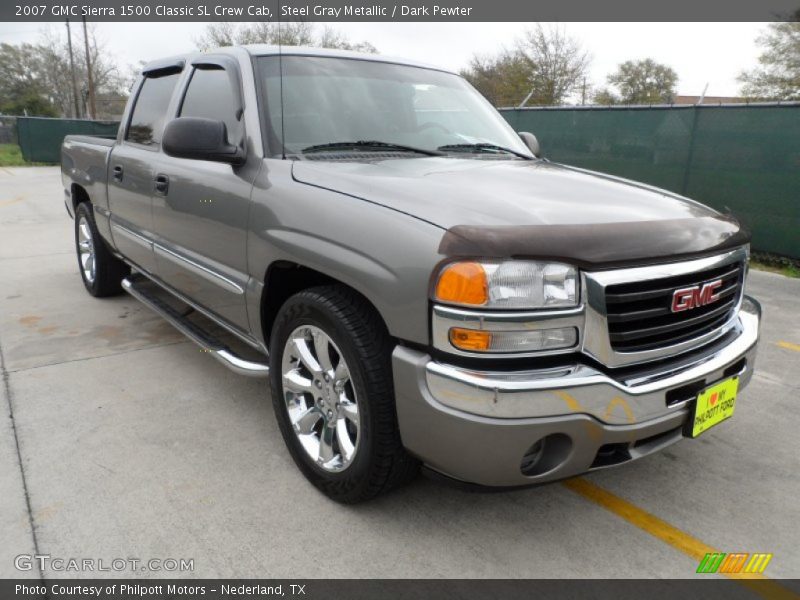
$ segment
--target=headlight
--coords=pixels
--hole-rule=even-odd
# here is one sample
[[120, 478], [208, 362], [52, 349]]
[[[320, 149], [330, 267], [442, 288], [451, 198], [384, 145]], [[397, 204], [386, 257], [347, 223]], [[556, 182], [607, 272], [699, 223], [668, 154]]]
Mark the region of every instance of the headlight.
[[577, 270], [572, 266], [560, 263], [516, 260], [501, 261], [466, 261], [449, 264], [440, 272], [435, 289], [435, 300], [455, 305], [501, 309], [524, 309], [576, 307], [579, 296]]

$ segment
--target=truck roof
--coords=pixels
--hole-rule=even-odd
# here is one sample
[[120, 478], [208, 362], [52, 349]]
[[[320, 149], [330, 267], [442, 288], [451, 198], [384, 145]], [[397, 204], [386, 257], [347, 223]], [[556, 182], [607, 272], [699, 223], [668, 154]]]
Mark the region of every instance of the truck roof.
[[[269, 56], [273, 55], [327, 57], [356, 59], [426, 68], [451, 73], [455, 72], [438, 66], [398, 57], [376, 54], [334, 49], [299, 46], [282, 46], [263, 44], [250, 44], [216, 48], [208, 51], [210, 53], [221, 54], [237, 54], [243, 50], [252, 56]], [[144, 65], [142, 72], [156, 69], [169, 64], [174, 64], [182, 60], [188, 62], [206, 53], [200, 52], [192, 52], [153, 61]]]

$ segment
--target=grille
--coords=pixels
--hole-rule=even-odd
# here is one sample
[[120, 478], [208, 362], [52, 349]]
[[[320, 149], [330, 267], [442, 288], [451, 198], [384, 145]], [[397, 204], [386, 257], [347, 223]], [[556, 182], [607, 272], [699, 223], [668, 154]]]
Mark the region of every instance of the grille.
[[[606, 303], [609, 337], [612, 349], [623, 352], [636, 352], [659, 348], [691, 340], [716, 330], [723, 325], [732, 317], [741, 296], [744, 268], [744, 263], [733, 263], [711, 269], [674, 277], [630, 283], [612, 285], [606, 288]], [[673, 292], [678, 289], [717, 280], [722, 279], [722, 286], [717, 290], [719, 298], [716, 302], [689, 310], [673, 313], [671, 309]]]

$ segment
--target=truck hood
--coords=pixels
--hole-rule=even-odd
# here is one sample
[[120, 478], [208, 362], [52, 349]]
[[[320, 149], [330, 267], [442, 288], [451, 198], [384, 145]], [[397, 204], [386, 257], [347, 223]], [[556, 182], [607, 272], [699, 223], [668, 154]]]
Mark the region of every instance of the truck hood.
[[747, 243], [749, 237], [734, 220], [696, 202], [657, 188], [610, 176], [543, 161], [499, 161], [432, 157], [360, 162], [298, 161], [293, 164], [293, 176], [296, 181], [357, 197], [421, 219], [447, 230], [440, 252], [451, 255], [514, 256], [522, 255], [559, 257], [586, 264], [601, 264], [653, 258], [706, 253]]

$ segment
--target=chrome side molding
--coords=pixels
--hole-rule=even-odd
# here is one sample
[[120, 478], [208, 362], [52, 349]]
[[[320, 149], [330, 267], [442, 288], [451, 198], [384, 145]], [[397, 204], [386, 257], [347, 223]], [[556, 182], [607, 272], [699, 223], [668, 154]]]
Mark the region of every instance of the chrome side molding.
[[223, 288], [227, 291], [239, 295], [244, 295], [244, 287], [231, 279], [167, 247], [155, 241], [153, 247], [156, 255], [171, 261], [212, 283]]
[[144, 236], [129, 229], [115, 220], [111, 219], [111, 231], [117, 233], [138, 244], [150, 250], [153, 250], [153, 241]]
[[223, 343], [204, 331], [170, 306], [146, 290], [136, 286], [136, 282], [129, 279], [123, 279], [122, 284], [123, 289], [167, 321], [188, 338], [205, 350], [212, 356], [231, 370], [239, 374], [252, 377], [265, 378], [269, 376], [269, 365], [265, 362], [258, 362], [245, 359], [237, 355]]

